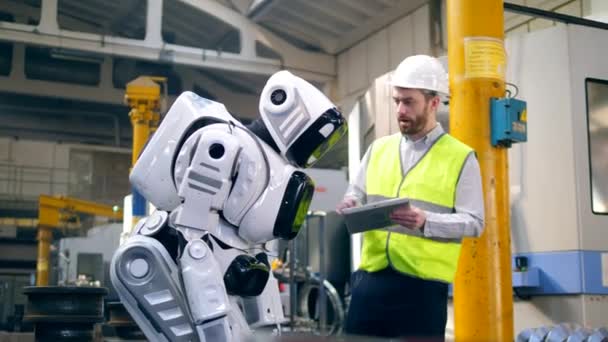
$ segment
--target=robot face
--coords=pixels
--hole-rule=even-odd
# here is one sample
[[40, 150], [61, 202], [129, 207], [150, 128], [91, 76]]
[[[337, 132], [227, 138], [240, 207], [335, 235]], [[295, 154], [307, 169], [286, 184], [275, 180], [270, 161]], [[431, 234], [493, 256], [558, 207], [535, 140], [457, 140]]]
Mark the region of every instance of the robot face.
[[340, 113], [334, 107], [323, 113], [315, 122], [306, 129], [290, 147], [286, 153], [287, 158], [292, 161], [297, 165], [301, 167], [310, 167], [335, 145], [347, 132], [347, 126], [346, 122]]

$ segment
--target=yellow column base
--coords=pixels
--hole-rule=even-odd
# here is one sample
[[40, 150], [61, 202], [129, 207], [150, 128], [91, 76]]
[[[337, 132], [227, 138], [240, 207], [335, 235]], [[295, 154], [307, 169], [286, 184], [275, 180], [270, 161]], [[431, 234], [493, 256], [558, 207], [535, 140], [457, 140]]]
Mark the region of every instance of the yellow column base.
[[36, 286], [48, 286], [49, 272], [50, 247], [52, 239], [52, 230], [47, 227], [39, 227], [37, 236], [38, 244], [37, 268], [36, 271]]

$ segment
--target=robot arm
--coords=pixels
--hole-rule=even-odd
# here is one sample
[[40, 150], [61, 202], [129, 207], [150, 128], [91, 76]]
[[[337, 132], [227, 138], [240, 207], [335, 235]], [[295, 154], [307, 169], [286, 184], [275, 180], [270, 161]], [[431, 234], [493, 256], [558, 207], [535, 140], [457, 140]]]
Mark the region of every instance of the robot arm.
[[[291, 239], [296, 236], [305, 218], [314, 190], [314, 183], [299, 167], [309, 167], [334, 145], [346, 133], [346, 123], [340, 114], [323, 94], [307, 82], [283, 70], [270, 77], [260, 100], [261, 119], [248, 128], [233, 118], [222, 104], [201, 98], [189, 91], [180, 95], [147, 145], [131, 173], [130, 181], [159, 211], [140, 224], [136, 234], [116, 252], [112, 264], [112, 281], [130, 313], [151, 340], [237, 340], [250, 332], [248, 324], [261, 325], [283, 318], [276, 282], [269, 271], [265, 254], [249, 255], [253, 247], [276, 238]], [[158, 300], [170, 298], [170, 305]], [[163, 305], [151, 305], [150, 298], [158, 298], [152, 301]]]
[[219, 221], [219, 212], [224, 209], [224, 205], [231, 189], [236, 170], [236, 165], [241, 149], [241, 143], [238, 138], [226, 131], [226, 125], [218, 124], [213, 124], [197, 131], [189, 137], [178, 154], [175, 164], [174, 176], [178, 197], [182, 200], [182, 204], [176, 209], [175, 224], [180, 227], [203, 230], [213, 232]]

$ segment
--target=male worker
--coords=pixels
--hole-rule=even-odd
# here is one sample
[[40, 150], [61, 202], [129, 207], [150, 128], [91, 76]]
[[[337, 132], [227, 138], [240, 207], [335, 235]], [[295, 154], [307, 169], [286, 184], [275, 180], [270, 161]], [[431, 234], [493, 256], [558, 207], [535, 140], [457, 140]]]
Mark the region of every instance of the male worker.
[[441, 95], [448, 96], [448, 81], [446, 72], [438, 60], [430, 56], [416, 55], [402, 61], [391, 78], [392, 96], [397, 108], [397, 118], [401, 132], [375, 140], [365, 154], [358, 174], [337, 210], [394, 197], [410, 198], [409, 204], [393, 211], [390, 218], [398, 226], [364, 232], [360, 267], [352, 276], [352, 296], [345, 329], [350, 334], [384, 337], [421, 337], [443, 340], [447, 316], [448, 285], [454, 278], [460, 251], [460, 242], [463, 237], [481, 235], [484, 223], [484, 208], [479, 164], [473, 149], [446, 133], [435, 118]]

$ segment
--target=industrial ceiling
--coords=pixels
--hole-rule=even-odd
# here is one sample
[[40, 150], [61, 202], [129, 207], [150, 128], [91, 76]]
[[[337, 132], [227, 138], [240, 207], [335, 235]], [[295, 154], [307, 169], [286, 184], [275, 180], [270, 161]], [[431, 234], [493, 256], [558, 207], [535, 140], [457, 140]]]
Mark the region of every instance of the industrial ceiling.
[[[430, 1], [427, 0], [112, 0], [0, 0], [0, 115], [3, 123], [0, 127], [0, 135], [15, 137], [130, 147], [130, 126], [127, 107], [122, 102], [125, 84], [139, 75], [150, 74], [168, 77], [168, 93], [173, 97], [185, 90], [192, 90], [203, 96], [223, 102], [237, 116], [245, 121], [251, 120], [257, 112], [255, 104], [245, 108], [232, 109], [226, 94], [237, 94], [251, 102], [257, 97], [269, 75], [275, 70], [287, 67], [320, 87], [336, 77], [335, 56]], [[338, 168], [346, 165], [346, 141], [333, 154], [321, 162], [320, 167]], [[513, 2], [546, 9], [562, 4], [564, 0], [519, 0]], [[523, 17], [506, 14], [505, 19], [509, 25], [520, 25]], [[158, 38], [146, 30], [157, 25]], [[54, 15], [49, 17], [49, 4]]]

